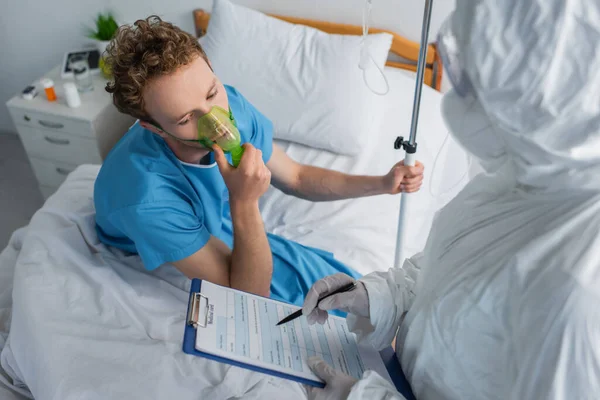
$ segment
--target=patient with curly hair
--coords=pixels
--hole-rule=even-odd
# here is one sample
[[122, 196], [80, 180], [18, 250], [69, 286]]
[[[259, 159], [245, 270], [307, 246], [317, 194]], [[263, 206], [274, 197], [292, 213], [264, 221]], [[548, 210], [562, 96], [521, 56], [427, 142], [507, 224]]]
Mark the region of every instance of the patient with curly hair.
[[[356, 176], [297, 163], [273, 143], [273, 124], [238, 91], [220, 80], [196, 38], [172, 24], [153, 16], [120, 28], [107, 50], [106, 64], [112, 73], [112, 81], [105, 86], [118, 110], [137, 118], [136, 122], [112, 149], [104, 161], [95, 184], [96, 227], [100, 240], [106, 244], [140, 256], [146, 269], [175, 268], [187, 276], [300, 305], [312, 284], [324, 276], [342, 272], [358, 278], [359, 274], [324, 250], [305, 246], [265, 231], [259, 208], [259, 199], [271, 185], [287, 194], [311, 201], [329, 201], [419, 190], [423, 179], [423, 166], [407, 167], [399, 163], [383, 176]], [[207, 144], [198, 137], [198, 120], [209, 115], [223, 125], [236, 127], [241, 138], [243, 153], [238, 166], [219, 146]]]

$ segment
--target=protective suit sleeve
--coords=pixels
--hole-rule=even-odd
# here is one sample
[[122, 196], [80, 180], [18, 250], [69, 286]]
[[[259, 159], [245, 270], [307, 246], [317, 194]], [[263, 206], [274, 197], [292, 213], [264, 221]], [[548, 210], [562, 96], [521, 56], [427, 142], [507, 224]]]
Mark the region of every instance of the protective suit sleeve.
[[371, 399], [369, 400], [405, 400], [405, 397], [396, 390], [396, 388], [374, 371], [366, 371], [361, 379], [353, 386], [347, 400]]
[[391, 345], [404, 312], [408, 309], [414, 297], [414, 289], [419, 270], [415, 261], [421, 256], [417, 256], [412, 259], [407, 259], [401, 269], [392, 268], [386, 272], [375, 272], [367, 275], [360, 279], [366, 287], [369, 299], [369, 308], [370, 318], [365, 318], [352, 314], [348, 314], [347, 321], [350, 330], [358, 336], [359, 341], [364, 341], [371, 344], [379, 351]]
[[600, 320], [600, 295], [587, 288], [583, 288], [570, 277], [559, 275], [551, 279], [540, 279], [541, 283], [539, 287], [527, 294], [518, 303], [528, 305], [521, 308], [513, 336], [516, 340], [513, 350], [516, 358], [514, 377], [515, 381], [509, 399], [541, 398], [550, 400], [598, 398], [600, 391]]

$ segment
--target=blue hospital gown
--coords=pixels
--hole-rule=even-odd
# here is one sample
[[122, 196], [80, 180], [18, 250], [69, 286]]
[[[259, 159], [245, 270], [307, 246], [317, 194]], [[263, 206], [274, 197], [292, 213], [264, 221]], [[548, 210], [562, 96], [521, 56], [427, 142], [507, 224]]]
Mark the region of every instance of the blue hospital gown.
[[[146, 269], [152, 270], [162, 265], [188, 257], [205, 246], [211, 235], [221, 240], [232, 249], [233, 237], [228, 191], [216, 164], [204, 165], [195, 165], [184, 163], [177, 158], [161, 137], [145, 129], [136, 123], [110, 152], [102, 166], [95, 184], [94, 196], [97, 230], [100, 240], [106, 244], [140, 256]], [[359, 274], [335, 259], [332, 253], [308, 247], [272, 234], [267, 234], [273, 257], [273, 272], [271, 286], [271, 298], [301, 305], [308, 290], [315, 281], [325, 276], [338, 272], [343, 272], [358, 278]], [[264, 162], [268, 162], [272, 152], [272, 123], [256, 109], [234, 88], [226, 86], [229, 103], [242, 137], [242, 142], [248, 142], [262, 150]]]

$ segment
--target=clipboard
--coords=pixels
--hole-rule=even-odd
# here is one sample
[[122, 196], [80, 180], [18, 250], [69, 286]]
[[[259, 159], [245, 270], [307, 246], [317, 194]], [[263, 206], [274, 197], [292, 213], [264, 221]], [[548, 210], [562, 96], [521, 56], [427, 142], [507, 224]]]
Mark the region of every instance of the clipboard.
[[[198, 279], [192, 279], [185, 324], [183, 343], [183, 350], [186, 354], [197, 356], [259, 372], [312, 386], [323, 388], [326, 385], [322, 382], [299, 377], [273, 370], [249, 364], [197, 350], [195, 346], [197, 327], [206, 327], [208, 315], [206, 308], [204, 313], [201, 312], [204, 307], [208, 307], [208, 298], [202, 294], [201, 289], [202, 280]], [[397, 390], [408, 400], [416, 400], [404, 375], [393, 350], [390, 346], [379, 353]]]

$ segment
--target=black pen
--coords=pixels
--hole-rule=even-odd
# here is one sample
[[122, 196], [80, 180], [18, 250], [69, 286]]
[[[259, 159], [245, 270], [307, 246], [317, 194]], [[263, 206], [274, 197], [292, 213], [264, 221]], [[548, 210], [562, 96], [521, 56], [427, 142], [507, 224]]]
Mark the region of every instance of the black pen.
[[[335, 294], [346, 292], [353, 290], [356, 286], [356, 282], [352, 282], [322, 297], [318, 299], [317, 305], [318, 307], [319, 302]], [[302, 309], [301, 309], [289, 315], [276, 324], [276, 326], [289, 322], [301, 316], [302, 316]]]

